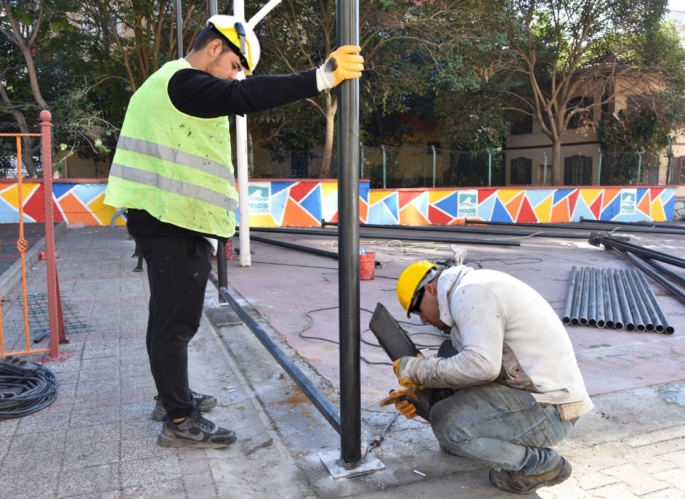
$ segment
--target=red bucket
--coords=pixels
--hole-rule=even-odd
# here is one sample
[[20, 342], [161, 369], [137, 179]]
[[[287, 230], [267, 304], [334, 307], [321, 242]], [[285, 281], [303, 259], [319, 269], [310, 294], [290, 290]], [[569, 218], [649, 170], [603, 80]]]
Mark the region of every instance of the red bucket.
[[360, 254], [360, 280], [370, 280], [374, 279], [375, 265], [375, 252], [368, 252], [365, 254]]

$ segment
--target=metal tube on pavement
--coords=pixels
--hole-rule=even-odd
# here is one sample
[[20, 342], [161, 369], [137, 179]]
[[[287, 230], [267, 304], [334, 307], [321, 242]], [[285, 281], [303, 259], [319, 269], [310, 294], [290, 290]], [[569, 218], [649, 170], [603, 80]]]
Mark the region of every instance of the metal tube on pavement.
[[643, 272], [638, 272], [638, 276], [645, 290], [650, 291], [646, 294], [649, 296], [651, 302], [655, 309], [660, 320], [659, 324], [655, 325], [655, 330], [658, 332], [662, 332], [666, 334], [674, 334], [674, 329], [669, 320], [666, 314], [656, 298], [655, 294], [651, 290], [651, 289]]
[[604, 292], [603, 277], [601, 271], [603, 269], [596, 269], [596, 326], [603, 329], [606, 325], [605, 314], [605, 301]]
[[665, 267], [661, 264], [655, 260], [650, 258], [640, 258], [645, 262], [654, 268], [658, 272], [667, 277], [679, 285], [685, 287], [685, 277]]
[[596, 274], [597, 269], [594, 267], [589, 268], [590, 276], [589, 286], [588, 321], [588, 325], [591, 327], [596, 327], [597, 325], [596, 315], [597, 309], [597, 291], [596, 284], [597, 278]]
[[586, 326], [588, 325], [588, 313], [589, 305], [588, 301], [589, 293], [590, 275], [589, 268], [585, 267], [583, 270], [584, 277], [583, 282], [583, 289], [581, 295], [581, 299], [579, 321], [581, 325]]
[[272, 245], [316, 255], [336, 260], [340, 259], [337, 253], [328, 251], [285, 242], [252, 235], [250, 235], [251, 241], [261, 242], [262, 243]]
[[625, 269], [618, 270], [619, 271], [629, 303], [631, 312], [633, 316], [636, 331], [642, 332], [646, 330], [645, 320], [642, 314], [642, 310], [635, 294], [635, 290], [631, 284]]
[[617, 292], [620, 301], [621, 307], [625, 321], [625, 329], [632, 332], [635, 328], [634, 319], [626, 291], [619, 271], [618, 270], [614, 272], [614, 279]]
[[646, 274], [650, 276], [655, 282], [668, 291], [673, 294], [673, 296], [685, 304], [685, 292], [669, 281], [659, 273], [648, 265], [638, 257], [627, 251], [618, 250], [619, 254], [623, 255], [627, 259]]
[[570, 324], [574, 326], [579, 325], [579, 320], [583, 289], [585, 276], [583, 267], [577, 272], [577, 279], [576, 286], [574, 294], [573, 305], [571, 314], [570, 319]]
[[576, 266], [573, 266], [571, 270], [570, 284], [568, 289], [562, 320], [563, 324], [568, 325], [571, 323], [571, 316], [574, 297], [577, 277], [578, 272]]
[[626, 270], [626, 275], [628, 278], [634, 291], [635, 296], [641, 309], [646, 328], [646, 330], [651, 332], [655, 330], [655, 325], [658, 319], [651, 303], [636, 274], [638, 270], [632, 269]]
[[615, 273], [615, 269], [612, 269], [607, 272], [607, 279], [610, 289], [612, 305], [612, 309], [614, 316], [614, 328], [618, 330], [623, 330], [625, 326], [625, 319], [621, 302], [618, 291], [616, 287]]
[[593, 243], [598, 242], [602, 244], [606, 247], [630, 252], [642, 258], [650, 258], [682, 268], [685, 268], [685, 259], [683, 259], [666, 254], [666, 253], [650, 249], [634, 244], [616, 240], [609, 236], [601, 237], [591, 238], [590, 242]]
[[608, 273], [607, 269], [601, 269], [601, 278], [603, 283], [604, 293], [604, 306], [606, 322], [605, 323], [605, 327], [611, 329], [615, 328], [614, 319], [614, 314], [612, 304], [611, 296], [611, 292], [609, 286], [608, 277]]

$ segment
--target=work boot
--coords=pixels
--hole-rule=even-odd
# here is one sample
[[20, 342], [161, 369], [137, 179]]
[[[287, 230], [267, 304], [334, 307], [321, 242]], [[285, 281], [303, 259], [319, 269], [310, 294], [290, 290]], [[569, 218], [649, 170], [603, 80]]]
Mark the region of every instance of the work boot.
[[518, 494], [527, 494], [532, 493], [542, 487], [549, 487], [563, 482], [571, 475], [572, 467], [570, 463], [559, 455], [559, 460], [556, 466], [548, 472], [536, 475], [527, 476], [517, 472], [503, 470], [497, 471], [491, 468], [489, 476], [490, 482], [497, 487], [502, 490]]
[[[217, 405], [217, 399], [213, 396], [200, 394], [190, 390], [190, 393], [193, 399], [194, 407], [202, 412], [207, 412], [216, 407]], [[165, 409], [159, 396], [155, 396], [156, 403], [151, 415], [151, 419], [158, 421], [163, 421], [167, 413], [166, 409]]]
[[226, 447], [235, 441], [237, 437], [233, 431], [220, 427], [203, 417], [200, 411], [195, 409], [192, 414], [183, 421], [179, 423], [173, 423], [167, 415], [164, 420], [163, 427], [157, 442], [161, 447], [185, 447], [218, 448]]

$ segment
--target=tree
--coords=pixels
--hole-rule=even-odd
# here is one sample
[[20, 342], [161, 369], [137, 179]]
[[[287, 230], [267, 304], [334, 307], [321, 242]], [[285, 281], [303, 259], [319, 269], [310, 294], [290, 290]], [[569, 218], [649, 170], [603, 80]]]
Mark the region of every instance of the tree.
[[533, 117], [551, 142], [553, 151], [552, 182], [556, 185], [561, 184], [561, 152], [562, 138], [572, 121], [577, 125], [592, 126], [590, 114], [593, 107], [613, 102], [619, 86], [631, 86], [630, 92], [643, 95], [652, 94], [668, 85], [665, 72], [654, 67], [646, 68], [639, 57], [639, 41], [653, 37], [665, 12], [667, 0], [497, 0], [495, 7], [477, 27], [478, 31], [494, 50], [478, 54], [477, 67], [484, 70], [479, 83], [480, 90], [499, 98], [502, 110]]
[[[441, 53], [454, 37], [462, 35], [469, 11], [479, 2], [473, 0], [383, 1], [360, 2], [360, 43], [365, 60], [365, 71], [360, 84], [363, 97], [361, 107], [361, 114], [368, 119], [379, 116], [387, 116], [408, 111], [413, 96], [425, 95], [431, 88], [431, 74], [439, 68]], [[318, 66], [335, 47], [335, 2], [331, 0], [287, 0], [258, 26], [263, 58], [257, 73], [289, 73]], [[303, 119], [310, 123], [318, 117], [318, 123], [323, 118], [324, 159], [321, 176], [329, 176], [334, 140], [337, 93], [336, 89], [324, 92], [317, 98], [308, 99], [312, 112], [307, 120], [300, 110], [294, 111], [292, 106], [261, 114], [256, 120], [288, 137], [292, 143], [305, 145], [317, 137], [301, 134]]]

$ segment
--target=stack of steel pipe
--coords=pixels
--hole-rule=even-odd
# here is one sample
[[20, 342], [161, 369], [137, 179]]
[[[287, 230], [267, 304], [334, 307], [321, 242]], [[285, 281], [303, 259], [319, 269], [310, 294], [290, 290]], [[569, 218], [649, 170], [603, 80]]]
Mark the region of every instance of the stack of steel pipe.
[[667, 264], [685, 270], [685, 259], [674, 256], [657, 250], [618, 240], [607, 234], [592, 233], [589, 242], [595, 246], [604, 245], [606, 249], [613, 249], [632, 264], [650, 277], [655, 282], [681, 302], [685, 304], [685, 276], [662, 265]]
[[576, 325], [631, 331], [653, 331], [661, 333], [672, 334], [674, 329], [650, 288], [643, 273], [634, 269], [609, 269], [590, 267], [578, 267], [573, 266], [571, 273], [570, 283], [566, 298], [562, 321], [566, 325]]

